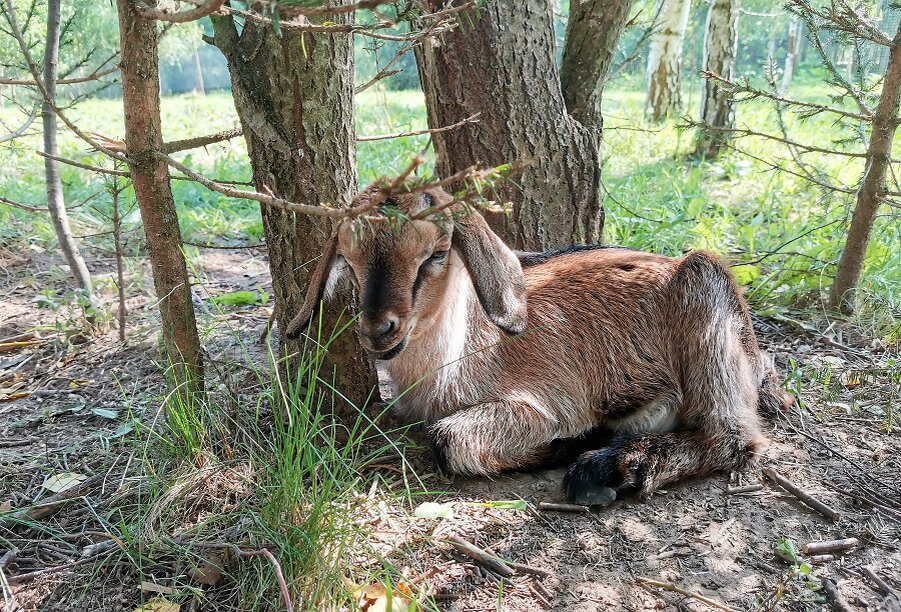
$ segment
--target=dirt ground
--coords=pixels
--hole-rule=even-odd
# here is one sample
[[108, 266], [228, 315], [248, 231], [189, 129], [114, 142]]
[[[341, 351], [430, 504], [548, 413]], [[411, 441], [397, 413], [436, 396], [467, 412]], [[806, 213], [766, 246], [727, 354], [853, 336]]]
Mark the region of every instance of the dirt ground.
[[[741, 610], [839, 610], [838, 603], [825, 603], [822, 580], [834, 581], [847, 610], [901, 610], [896, 594], [901, 592], [901, 438], [898, 431], [899, 375], [886, 369], [893, 350], [840, 329], [803, 321], [797, 314], [757, 321], [762, 344], [775, 355], [781, 375], [791, 378], [790, 390], [800, 392], [801, 406], [770, 424], [771, 443], [758, 467], [741, 474], [722, 474], [673, 487], [647, 499], [625, 498], [589, 513], [538, 511], [539, 502], [560, 501], [561, 470], [477, 480], [447, 480], [433, 473], [427, 458], [417, 457], [425, 486], [438, 493], [430, 499], [448, 503], [454, 515], [442, 519], [414, 518], [410, 508], [381, 504], [371, 525], [371, 544], [404, 566], [411, 583], [447, 610], [702, 610], [717, 606]], [[110, 506], [132, 472], [116, 441], [130, 432], [133, 420], [152, 421], [164, 387], [154, 343], [158, 325], [145, 274], [138, 276], [128, 302], [128, 340], [122, 345], [113, 326], [88, 335], [66, 321], [67, 312], [37, 307], [35, 299], [43, 288], [64, 289], [65, 277], [47, 253], [0, 251], [0, 343], [38, 328], [39, 341], [0, 353], [0, 579], [6, 610], [134, 610], [141, 600], [140, 577], [130, 568], [115, 567], [102, 575], [83, 573], [84, 550], [104, 538], [83, 529], [91, 513]], [[47, 476], [63, 472], [94, 474], [103, 482], [82, 504], [73, 503], [55, 518], [56, 526], [74, 534], [68, 542], [38, 528], [9, 527], [1, 515], [35, 503]], [[197, 300], [228, 291], [270, 289], [264, 251], [203, 251]], [[211, 354], [240, 353], [218, 329], [228, 327], [253, 347], [268, 318], [270, 304], [214, 315], [199, 309], [199, 322]], [[450, 547], [428, 544], [456, 535], [507, 560], [545, 570], [546, 576], [520, 571], [503, 580]], [[771, 468], [838, 513], [836, 521], [824, 517], [763, 475], [762, 467]], [[813, 561], [801, 549], [810, 542], [856, 537], [857, 546]], [[80, 588], [98, 591], [74, 608], [68, 605], [62, 584], [87, 580]], [[521, 499], [529, 503], [526, 510], [487, 507], [473, 502]], [[789, 563], [776, 555], [778, 544], [793, 541], [801, 558]], [[112, 261], [89, 261], [95, 274], [113, 275]], [[731, 494], [727, 488], [759, 484], [755, 491]], [[265, 351], [257, 347], [249, 357], [265, 361]], [[386, 482], [398, 467], [385, 465]], [[6, 555], [14, 537], [19, 551]], [[18, 578], [37, 571], [36, 579]]]

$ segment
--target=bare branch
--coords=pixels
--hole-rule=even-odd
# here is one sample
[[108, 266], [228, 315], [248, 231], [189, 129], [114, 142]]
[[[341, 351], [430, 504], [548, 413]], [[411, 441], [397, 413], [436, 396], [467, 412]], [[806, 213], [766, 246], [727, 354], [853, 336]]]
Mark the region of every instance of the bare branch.
[[190, 138], [164, 143], [163, 147], [163, 151], [169, 154], [195, 148], [204, 147], [208, 145], [242, 136], [244, 131], [240, 128], [229, 130], [210, 135]]
[[0, 143], [3, 143], [11, 141], [23, 135], [33, 122], [37, 115], [37, 106], [34, 106], [31, 111], [21, 126], [7, 134], [0, 137]]
[[8, 199], [4, 197], [0, 196], [0, 203], [1, 203], [23, 210], [30, 212], [46, 213], [49, 210], [45, 207], [40, 207], [21, 203]]
[[87, 164], [66, 158], [48, 154], [42, 151], [35, 151], [36, 154], [42, 157], [52, 159], [65, 164], [102, 174], [106, 174], [115, 176], [130, 177], [129, 173], [126, 171], [104, 168]]
[[[79, 84], [98, 80], [119, 70], [119, 64], [104, 70], [96, 70], [90, 74], [82, 77], [76, 77], [60, 79], [56, 83], [59, 85], [66, 85]], [[22, 79], [0, 78], [0, 85], [10, 85], [33, 86], [37, 85], [36, 81], [27, 79]]]
[[139, 13], [143, 18], [168, 22], [173, 23], [186, 23], [197, 20], [210, 15], [220, 10], [225, 0], [207, 0], [204, 4], [187, 10], [172, 13], [169, 8], [145, 6], [138, 9]]
[[392, 134], [387, 134], [367, 136], [359, 136], [355, 138], [359, 142], [365, 142], [382, 140], [430, 134], [452, 130], [467, 124], [479, 122], [479, 117], [481, 113], [476, 113], [461, 121], [444, 127]]

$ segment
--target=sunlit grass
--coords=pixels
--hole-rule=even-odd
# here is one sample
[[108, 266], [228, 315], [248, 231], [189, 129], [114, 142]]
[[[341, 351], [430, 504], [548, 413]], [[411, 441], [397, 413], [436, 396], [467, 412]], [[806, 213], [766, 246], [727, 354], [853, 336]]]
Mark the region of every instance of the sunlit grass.
[[[699, 247], [721, 252], [737, 265], [736, 272], [756, 308], [795, 305], [819, 307], [830, 283], [841, 248], [854, 195], [832, 193], [789, 173], [773, 171], [766, 161], [792, 167], [784, 145], [759, 138], [741, 138], [733, 144], [742, 152], [728, 151], [716, 161], [688, 160], [696, 135], [690, 130], [678, 130], [679, 118], [650, 126], [643, 117], [644, 94], [636, 78], [616, 83], [604, 96], [605, 123], [603, 183], [607, 213], [606, 241], [673, 255]], [[876, 222], [861, 284], [856, 322], [870, 334], [897, 339], [901, 318], [901, 228], [894, 210], [886, 209]], [[188, 240], [205, 244], [259, 243], [263, 232], [257, 203], [229, 199], [188, 181], [172, 181], [183, 231]], [[389, 92], [374, 88], [356, 97], [356, 133], [367, 136], [419, 130], [427, 127], [422, 92]], [[201, 97], [189, 94], [163, 100], [163, 124], [167, 139], [185, 138], [238, 126], [230, 94], [221, 92]], [[32, 153], [39, 145], [37, 134], [0, 149], [6, 171], [0, 178], [0, 191], [12, 199], [39, 204], [44, 201], [41, 159]], [[433, 157], [426, 135], [358, 144], [359, 183], [395, 174], [408, 164], [411, 155], [427, 151], [424, 172], [431, 172]], [[181, 155], [187, 164], [211, 176], [231, 180], [250, 180], [250, 168], [242, 138]], [[55, 236], [47, 219], [0, 206], [0, 242], [29, 242], [41, 248], [55, 249]], [[119, 139], [122, 133], [120, 100], [89, 100], [71, 111], [82, 127]], [[827, 149], [846, 132], [825, 115], [803, 121], [789, 112], [784, 116], [791, 138]], [[802, 158], [829, 180], [854, 188], [862, 174], [863, 160], [808, 152]], [[737, 126], [776, 135], [780, 134], [773, 105], [763, 100], [741, 104], [737, 110]], [[65, 166], [63, 176], [68, 202], [77, 202], [103, 188], [101, 179], [84, 171]], [[71, 212], [79, 235], [103, 231], [104, 196]], [[828, 103], [831, 92], [815, 73], [802, 73], [787, 94], [794, 98]], [[84, 159], [86, 147], [66, 132], [61, 139], [62, 155]], [[685, 115], [696, 116], [699, 93], [694, 85], [685, 91]], [[86, 238], [87, 247], [109, 253], [108, 237]], [[126, 218], [126, 226], [137, 231], [139, 218], [136, 212]], [[89, 156], [101, 164], [101, 155]], [[901, 157], [901, 141], [895, 148]]]

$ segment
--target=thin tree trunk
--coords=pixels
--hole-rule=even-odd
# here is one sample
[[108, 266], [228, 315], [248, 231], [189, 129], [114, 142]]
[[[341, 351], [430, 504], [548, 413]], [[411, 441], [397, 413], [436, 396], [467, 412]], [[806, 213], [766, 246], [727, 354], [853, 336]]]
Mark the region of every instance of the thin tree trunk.
[[782, 95], [786, 92], [792, 80], [797, 61], [801, 38], [801, 21], [796, 18], [790, 22], [788, 30], [788, 41], [782, 81], [779, 90]]
[[112, 206], [112, 215], [111, 219], [115, 253], [117, 280], [118, 307], [117, 320], [119, 329], [118, 333], [120, 341], [124, 343], [126, 339], [126, 322], [127, 318], [124, 273], [123, 248], [121, 232], [122, 224], [119, 202], [121, 191], [118, 186], [118, 177], [112, 177], [112, 184], [109, 189]]
[[198, 50], [194, 49], [193, 58], [195, 77], [195, 92], [205, 96], [205, 88], [202, 67]]
[[[721, 76], [731, 81], [734, 77], [738, 41], [737, 36], [737, 27], [739, 11], [739, 0], [711, 0], [707, 17], [703, 55], [704, 70]], [[701, 123], [718, 129], [708, 130], [700, 129], [695, 155], [711, 158], [716, 156], [729, 140], [729, 134], [725, 130], [734, 126], [734, 103], [731, 96], [719, 81], [705, 78], [701, 109]]]
[[[62, 183], [59, 174], [59, 162], [46, 156], [44, 160], [48, 207], [60, 247], [68, 263], [77, 285], [92, 297], [92, 284], [89, 272], [72, 234], [65, 205]], [[43, 138], [44, 152], [53, 156], [58, 156], [56, 115], [50, 101], [55, 101], [60, 35], [60, 16], [61, 0], [48, 0], [47, 9], [47, 31], [43, 73], [44, 82], [49, 99], [44, 101], [42, 107]]]
[[[246, 22], [239, 35], [232, 17], [214, 17], [215, 43], [228, 61], [235, 105], [244, 131], [256, 188], [298, 202], [313, 204], [327, 202], [342, 206], [348, 204], [357, 187], [353, 114], [353, 46], [351, 36], [278, 33], [270, 26]], [[265, 206], [261, 207], [273, 285], [278, 329], [284, 330], [302, 304], [308, 280], [331, 229], [327, 222]], [[362, 354], [355, 332], [342, 333], [331, 345], [326, 363], [335, 368], [337, 389], [360, 408], [369, 398], [378, 382], [372, 362]], [[349, 292], [324, 307], [323, 340], [350, 317], [351, 296]], [[303, 348], [303, 340], [291, 341], [281, 335], [282, 351], [294, 355]], [[349, 24], [350, 16], [334, 17]], [[309, 333], [316, 338], [315, 321]]]
[[118, 0], [120, 35], [122, 90], [125, 120], [125, 141], [131, 179], [141, 214], [162, 321], [162, 337], [167, 358], [174, 367], [175, 383], [191, 391], [203, 390], [203, 373], [201, 351], [192, 303], [190, 282], [187, 271], [167, 164], [154, 153], [162, 149], [160, 107], [158, 40], [157, 22], [140, 17], [133, 0]]
[[[567, 113], [556, 66], [552, 6], [547, 0], [524, 0], [520, 2], [493, 2], [460, 17], [468, 26], [444, 34], [440, 45], [424, 45], [417, 49], [417, 63], [426, 98], [429, 126], [435, 128], [455, 123], [475, 113], [481, 113], [479, 123], [433, 135], [439, 175], [446, 176], [474, 164], [494, 166], [516, 161], [528, 164], [518, 179], [496, 185], [496, 200], [513, 203], [513, 217], [493, 220], [492, 225], [514, 247], [535, 250], [600, 240], [604, 218], [600, 190], [599, 129], [582, 125]], [[438, 0], [430, 0], [432, 9], [444, 4]]]
[[844, 250], [839, 261], [830, 297], [830, 306], [846, 312], [853, 311], [854, 294], [862, 269], [872, 228], [885, 186], [885, 176], [891, 160], [891, 152], [895, 130], [898, 124], [899, 102], [901, 98], [901, 26], [900, 24], [891, 46], [880, 99], [874, 117], [867, 157], [867, 164], [857, 198]]
[[680, 76], [683, 44], [690, 12], [690, 0], [661, 0], [663, 4], [659, 12], [659, 23], [658, 28], [651, 38], [648, 58], [646, 115], [653, 121], [660, 121], [671, 112], [681, 108], [681, 80]]
[[560, 74], [561, 85], [567, 110], [572, 117], [584, 125], [601, 126], [601, 98], [604, 82], [610, 69], [612, 61], [632, 4], [632, 0], [584, 0], [580, 2], [571, 2]]

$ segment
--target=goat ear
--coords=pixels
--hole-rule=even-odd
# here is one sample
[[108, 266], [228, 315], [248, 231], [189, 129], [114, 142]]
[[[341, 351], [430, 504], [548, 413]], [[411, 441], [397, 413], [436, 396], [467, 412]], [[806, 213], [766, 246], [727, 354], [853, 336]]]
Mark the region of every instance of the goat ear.
[[285, 333], [289, 338], [296, 338], [310, 323], [320, 303], [325, 296], [326, 288], [337, 262], [337, 230], [330, 237], [324, 246], [324, 250], [310, 278], [304, 301], [299, 311], [287, 326]]
[[455, 248], [460, 252], [471, 277], [481, 304], [491, 319], [500, 327], [509, 333], [522, 333], [527, 327], [527, 310], [524, 278], [519, 259], [490, 228], [479, 212], [472, 211], [469, 215], [459, 220], [455, 226], [452, 241]]

